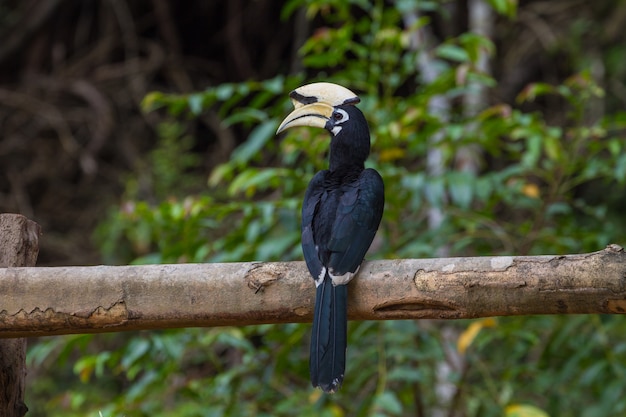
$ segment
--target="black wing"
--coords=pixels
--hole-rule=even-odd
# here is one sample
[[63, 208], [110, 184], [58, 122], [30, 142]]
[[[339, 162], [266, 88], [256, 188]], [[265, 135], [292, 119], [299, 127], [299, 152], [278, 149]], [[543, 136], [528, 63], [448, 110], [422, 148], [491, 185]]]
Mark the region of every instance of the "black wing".
[[381, 221], [384, 205], [384, 185], [381, 176], [374, 169], [365, 169], [357, 180], [342, 194], [337, 209], [336, 216], [332, 229], [331, 238], [326, 247], [331, 253], [328, 267], [333, 275], [342, 275], [348, 272], [355, 272], [361, 263], [372, 242]]
[[313, 228], [313, 221], [319, 207], [323, 195], [325, 191], [324, 184], [328, 171], [324, 170], [317, 173], [310, 182], [306, 191], [302, 208], [302, 222], [301, 226], [302, 240], [301, 244], [305, 260], [310, 273], [317, 280], [324, 267], [320, 258], [317, 245], [314, 239]]

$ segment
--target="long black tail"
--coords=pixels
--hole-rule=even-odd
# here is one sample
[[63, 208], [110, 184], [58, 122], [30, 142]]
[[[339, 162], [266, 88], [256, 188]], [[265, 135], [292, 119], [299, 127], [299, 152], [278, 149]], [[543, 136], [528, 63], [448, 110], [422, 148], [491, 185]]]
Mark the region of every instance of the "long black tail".
[[322, 284], [317, 287], [310, 353], [310, 372], [312, 385], [319, 388], [328, 393], [334, 393], [340, 387], [344, 377], [346, 358], [347, 336], [347, 285], [334, 286], [327, 274]]

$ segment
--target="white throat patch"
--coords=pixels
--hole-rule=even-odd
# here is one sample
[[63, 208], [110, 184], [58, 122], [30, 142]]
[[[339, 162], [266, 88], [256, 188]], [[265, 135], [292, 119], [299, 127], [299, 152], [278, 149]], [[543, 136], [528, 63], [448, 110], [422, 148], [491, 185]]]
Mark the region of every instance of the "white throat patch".
[[337, 136], [342, 129], [341, 123], [342, 124], [349, 120], [349, 116], [347, 112], [345, 110], [341, 109], [335, 109], [332, 116], [331, 116], [335, 121], [335, 125], [331, 130], [333, 136]]

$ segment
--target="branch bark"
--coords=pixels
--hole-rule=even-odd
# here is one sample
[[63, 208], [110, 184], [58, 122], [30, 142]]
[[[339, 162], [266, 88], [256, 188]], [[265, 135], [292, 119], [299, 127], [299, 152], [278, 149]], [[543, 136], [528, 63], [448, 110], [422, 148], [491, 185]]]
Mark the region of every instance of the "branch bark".
[[[31, 268], [0, 268], [0, 337], [24, 337], [79, 333], [112, 332], [130, 330], [299, 322], [309, 322], [312, 318], [315, 291], [313, 283], [303, 262], [283, 263], [247, 263]], [[605, 250], [587, 254], [552, 256], [454, 258], [391, 260], [365, 262], [358, 277], [350, 284], [349, 319], [356, 320], [419, 319], [423, 318], [454, 319], [494, 316], [543, 314], [626, 314], [626, 253], [619, 245], [610, 245]]]
[[[0, 340], [0, 417], [21, 417], [25, 415], [28, 409], [24, 402], [26, 370], [26, 339], [18, 338], [19, 339]], [[39, 225], [23, 216], [15, 214], [0, 214], [0, 267], [34, 266], [38, 255], [38, 241], [41, 230]]]

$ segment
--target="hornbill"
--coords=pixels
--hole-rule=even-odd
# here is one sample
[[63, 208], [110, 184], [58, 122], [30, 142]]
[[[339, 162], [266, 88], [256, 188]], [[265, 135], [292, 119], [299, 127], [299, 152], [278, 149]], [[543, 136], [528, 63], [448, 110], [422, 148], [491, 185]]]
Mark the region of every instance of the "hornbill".
[[313, 83], [298, 88], [289, 94], [296, 109], [287, 116], [279, 126], [277, 134], [295, 126], [310, 126], [326, 129], [331, 134], [329, 169], [318, 172], [309, 183], [303, 202], [301, 231], [303, 254], [309, 271], [316, 284], [316, 296], [310, 352], [310, 372], [312, 385], [333, 394], [340, 386], [344, 378], [347, 340], [347, 284], [356, 275], [380, 224], [384, 205], [384, 187], [382, 177], [373, 169], [363, 167], [370, 152], [370, 135], [367, 122], [361, 111], [355, 106], [361, 101], [353, 92], [339, 85], [328, 83]]

